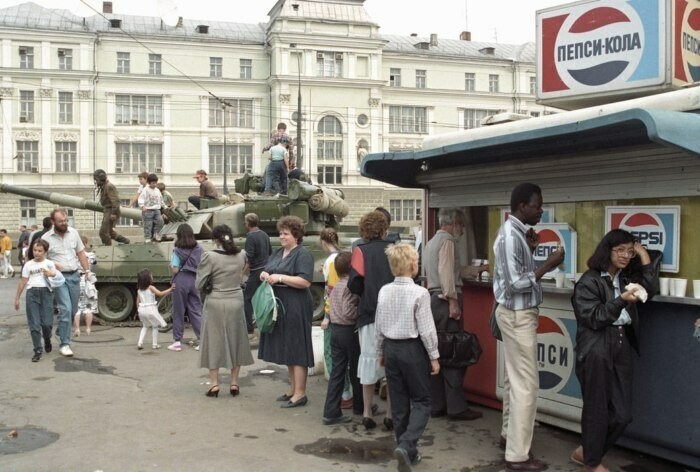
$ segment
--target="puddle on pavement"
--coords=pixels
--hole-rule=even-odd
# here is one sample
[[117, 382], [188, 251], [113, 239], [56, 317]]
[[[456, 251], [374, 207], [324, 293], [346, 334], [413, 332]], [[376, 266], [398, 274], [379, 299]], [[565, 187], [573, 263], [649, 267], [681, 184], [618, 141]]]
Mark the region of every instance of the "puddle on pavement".
[[70, 358], [58, 358], [54, 359], [55, 371], [60, 372], [85, 372], [97, 374], [114, 375], [116, 368], [111, 366], [102, 366], [100, 360], [92, 358], [81, 358], [74, 357]]
[[32, 380], [37, 381], [46, 381], [51, 379], [54, 377], [34, 377], [36, 378], [32, 378]]
[[[59, 435], [41, 428], [29, 427], [23, 428], [0, 428], [0, 455], [5, 455], [14, 454], [32, 451], [46, 446], [58, 440]], [[8, 437], [11, 431], [16, 431], [16, 436]]]
[[294, 446], [294, 450], [298, 453], [312, 455], [326, 459], [343, 462], [362, 463], [386, 463], [393, 460], [393, 450], [395, 446], [394, 438], [391, 434], [371, 440], [355, 441], [351, 439], [339, 438], [322, 438], [314, 443]]

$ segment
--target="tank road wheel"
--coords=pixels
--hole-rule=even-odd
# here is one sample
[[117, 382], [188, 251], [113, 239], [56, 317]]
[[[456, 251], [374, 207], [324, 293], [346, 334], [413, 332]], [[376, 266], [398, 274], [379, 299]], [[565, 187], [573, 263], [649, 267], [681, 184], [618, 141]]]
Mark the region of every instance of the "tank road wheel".
[[324, 299], [325, 283], [311, 283], [310, 289], [312, 297], [313, 315], [313, 321], [317, 321], [322, 319], [324, 314], [324, 305], [325, 307]]
[[98, 306], [99, 316], [109, 322], [116, 322], [121, 321], [129, 317], [134, 310], [135, 296], [130, 288], [123, 284], [103, 284], [98, 289]]
[[163, 318], [166, 322], [170, 322], [172, 318], [172, 294], [170, 293], [159, 300], [157, 306], [159, 312]]

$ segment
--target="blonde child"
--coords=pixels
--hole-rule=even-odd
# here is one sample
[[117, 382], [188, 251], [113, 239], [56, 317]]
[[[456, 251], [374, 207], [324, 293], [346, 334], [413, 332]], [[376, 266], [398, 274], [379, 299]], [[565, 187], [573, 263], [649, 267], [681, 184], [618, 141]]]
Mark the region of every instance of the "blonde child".
[[85, 317], [86, 333], [91, 335], [91, 328], [93, 317], [98, 312], [98, 292], [95, 285], [97, 280], [92, 270], [96, 262], [94, 252], [87, 236], [82, 235], [81, 239], [85, 247], [85, 253], [90, 269], [91, 270], [80, 279], [80, 296], [78, 304], [78, 309], [74, 316], [74, 336], [79, 337], [81, 333], [80, 327], [81, 315]]
[[[14, 303], [15, 311], [20, 309], [20, 297], [24, 288], [28, 287], [26, 298], [26, 315], [32, 341], [34, 354], [31, 362], [38, 362], [41, 358], [43, 350], [48, 353], [52, 351], [51, 339], [53, 316], [53, 297], [49, 277], [64, 278], [56, 268], [54, 263], [46, 258], [48, 251], [49, 243], [39, 238], [33, 245], [34, 258], [24, 264]], [[44, 340], [44, 345], [42, 351], [42, 336]], [[61, 281], [55, 280], [56, 284]]]
[[163, 297], [172, 292], [175, 286], [173, 285], [164, 291], [160, 291], [153, 285], [153, 277], [150, 269], [144, 269], [137, 274], [137, 296], [136, 300], [138, 307], [138, 314], [139, 318], [143, 324], [137, 345], [138, 350], [143, 349], [143, 342], [149, 326], [152, 330], [152, 348], [155, 349], [161, 348], [158, 342], [158, 327], [165, 327], [167, 324], [159, 312], [157, 306], [156, 297]]

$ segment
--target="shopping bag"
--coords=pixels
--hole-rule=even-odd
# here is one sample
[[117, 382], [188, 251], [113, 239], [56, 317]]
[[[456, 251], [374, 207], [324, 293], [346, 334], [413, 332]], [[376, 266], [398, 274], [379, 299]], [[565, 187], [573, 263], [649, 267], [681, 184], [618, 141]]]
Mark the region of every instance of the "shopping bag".
[[280, 310], [283, 314], [284, 309], [280, 300], [275, 296], [273, 288], [267, 281], [263, 281], [253, 295], [252, 300], [253, 311], [257, 326], [260, 333], [268, 333], [272, 331], [277, 320]]

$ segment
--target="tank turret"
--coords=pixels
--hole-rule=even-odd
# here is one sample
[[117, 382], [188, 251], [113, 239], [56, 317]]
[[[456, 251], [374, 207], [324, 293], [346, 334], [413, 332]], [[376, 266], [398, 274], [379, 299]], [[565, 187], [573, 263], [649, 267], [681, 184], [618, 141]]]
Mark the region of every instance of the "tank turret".
[[[276, 224], [281, 217], [290, 215], [296, 216], [304, 220], [306, 236], [302, 244], [312, 253], [315, 263], [314, 278], [311, 288], [314, 305], [314, 318], [322, 317], [324, 281], [321, 270], [323, 262], [327, 257], [316, 236], [326, 227], [334, 227], [337, 231], [340, 222], [348, 213], [348, 206], [341, 191], [290, 179], [288, 195], [263, 196], [264, 182], [262, 176], [246, 174], [241, 178], [235, 180], [235, 193], [215, 200], [203, 200], [200, 210], [185, 212], [179, 209], [169, 214], [169, 223], [161, 230], [161, 235], [174, 237], [179, 226], [186, 223], [192, 227], [197, 238], [205, 249], [214, 249], [210, 240], [212, 228], [224, 223], [231, 228], [239, 247], [244, 247], [246, 231], [243, 217], [248, 213], [256, 213], [259, 218], [259, 227], [273, 238], [273, 248], [278, 245]], [[173, 248], [173, 242], [149, 243], [133, 243], [126, 245], [101, 246], [97, 245], [93, 248], [97, 262], [94, 269], [97, 279], [99, 316], [108, 321], [121, 321], [134, 314], [135, 306], [136, 274], [145, 267], [151, 268], [155, 283], [163, 288], [170, 283], [171, 277], [169, 263]], [[99, 203], [70, 195], [22, 187], [0, 183], [0, 192], [9, 193], [51, 202], [61, 206], [104, 212]], [[121, 216], [137, 221], [141, 221], [141, 213], [138, 209], [121, 207]], [[170, 315], [170, 296], [160, 300], [159, 309], [167, 320]], [[339, 234], [341, 247], [349, 248], [356, 234]]]

